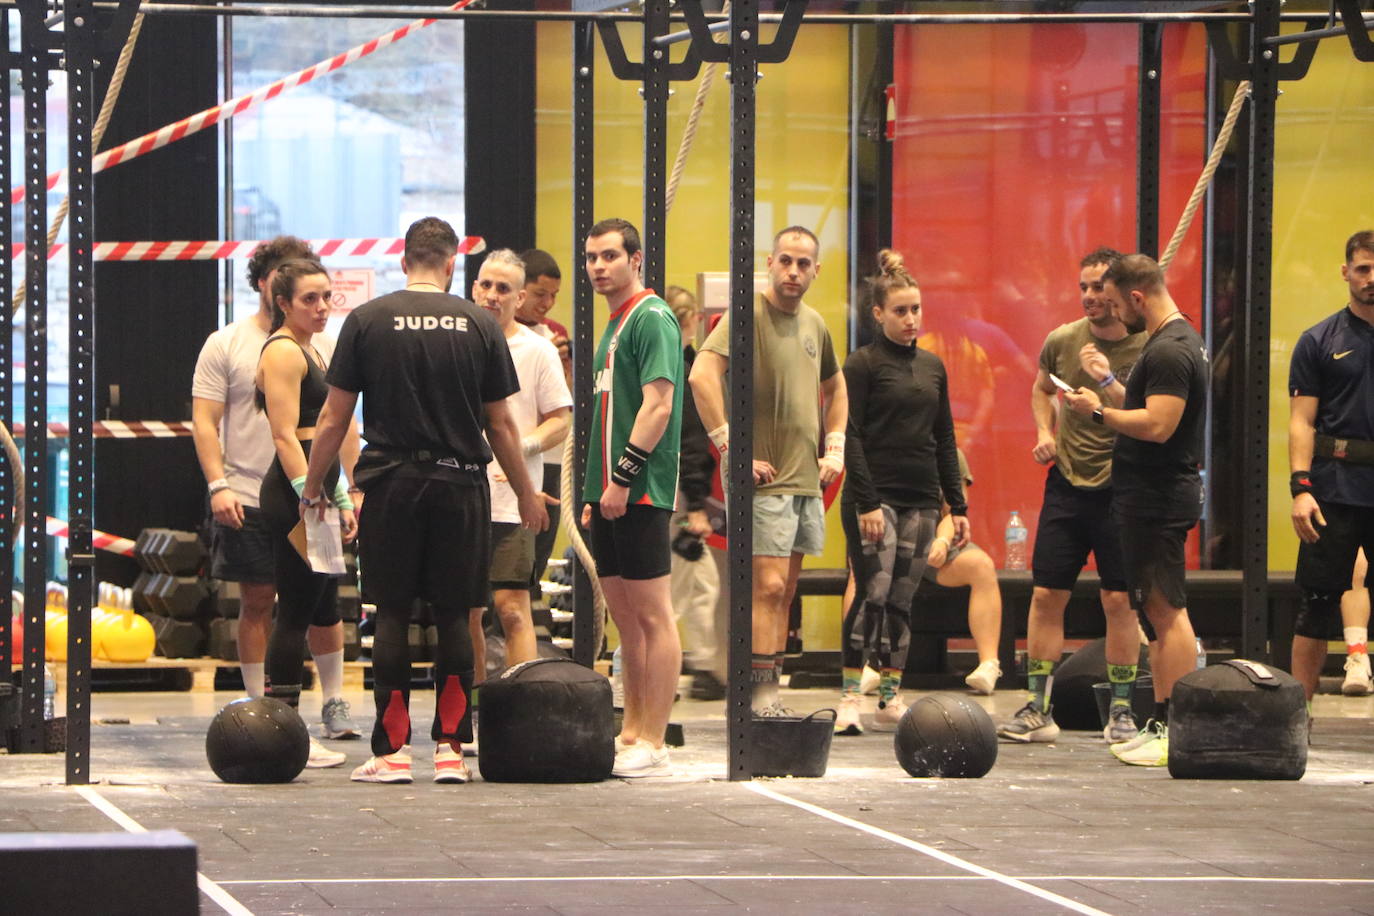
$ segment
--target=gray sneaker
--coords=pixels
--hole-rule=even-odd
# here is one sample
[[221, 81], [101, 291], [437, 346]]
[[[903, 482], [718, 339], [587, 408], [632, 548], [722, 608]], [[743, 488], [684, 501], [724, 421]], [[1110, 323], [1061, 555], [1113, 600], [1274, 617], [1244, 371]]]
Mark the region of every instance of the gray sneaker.
[[1138, 729], [1129, 706], [1115, 705], [1110, 708], [1108, 725], [1103, 728], [1104, 739], [1110, 743], [1119, 743], [1129, 741], [1137, 735]]
[[1028, 702], [1015, 715], [1011, 721], [998, 727], [997, 734], [1002, 738], [1020, 743], [1043, 742], [1053, 742], [1058, 736], [1060, 730], [1051, 717], [1052, 710], [1042, 711], [1032, 703]]
[[335, 697], [325, 701], [321, 713], [324, 734], [326, 738], [339, 740], [348, 739], [355, 739], [360, 737], [360, 731], [351, 718], [351, 711], [349, 703], [341, 697]]
[[796, 717], [796, 713], [792, 710], [781, 705], [780, 701], [776, 701], [768, 707], [752, 711], [755, 718], [783, 718]]

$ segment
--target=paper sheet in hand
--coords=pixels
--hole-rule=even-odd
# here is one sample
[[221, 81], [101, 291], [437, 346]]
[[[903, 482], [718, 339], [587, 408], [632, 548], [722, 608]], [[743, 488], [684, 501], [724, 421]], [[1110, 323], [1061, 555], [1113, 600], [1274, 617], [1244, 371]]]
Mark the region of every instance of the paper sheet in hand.
[[323, 519], [319, 519], [316, 511], [312, 510], [288, 533], [288, 539], [298, 553], [314, 572], [333, 575], [343, 575], [345, 570], [338, 508], [326, 507]]
[[1049, 377], [1053, 384], [1062, 391], [1067, 392], [1071, 392], [1076, 389], [1057, 376], [1050, 372]]

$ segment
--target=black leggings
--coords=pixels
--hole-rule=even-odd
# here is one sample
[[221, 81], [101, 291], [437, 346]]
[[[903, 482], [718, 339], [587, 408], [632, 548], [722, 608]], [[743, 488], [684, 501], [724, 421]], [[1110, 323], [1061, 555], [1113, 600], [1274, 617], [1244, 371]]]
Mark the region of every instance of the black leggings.
[[[393, 753], [411, 740], [409, 701], [411, 668], [408, 631], [412, 618], [412, 605], [379, 604], [372, 653], [374, 692], [377, 714], [371, 741], [373, 754], [380, 755]], [[471, 742], [473, 737], [469, 701], [474, 679], [474, 655], [469, 631], [467, 606], [431, 604], [438, 637], [434, 670], [436, 702], [430, 737], [436, 742], [445, 740]]]
[[885, 523], [884, 539], [876, 544], [866, 544], [861, 541], [856, 505], [842, 503], [842, 521], [847, 538], [849, 558], [856, 585], [854, 598], [846, 613], [842, 628], [842, 665], [847, 668], [861, 668], [868, 657], [880, 669], [904, 669], [910, 640], [910, 617], [914, 595], [926, 567], [926, 559], [941, 514], [935, 509], [898, 509], [882, 504]]
[[[261, 485], [260, 504], [264, 520], [272, 537], [277, 597], [277, 608], [266, 656], [267, 695], [296, 706], [299, 700], [308, 626], [332, 626], [340, 620], [337, 604], [337, 577], [314, 573], [286, 537], [299, 520], [299, 499], [278, 460], [274, 460]], [[331, 494], [340, 474], [337, 461], [326, 475], [324, 493]], [[308, 460], [311, 442], [303, 440], [301, 444]]]

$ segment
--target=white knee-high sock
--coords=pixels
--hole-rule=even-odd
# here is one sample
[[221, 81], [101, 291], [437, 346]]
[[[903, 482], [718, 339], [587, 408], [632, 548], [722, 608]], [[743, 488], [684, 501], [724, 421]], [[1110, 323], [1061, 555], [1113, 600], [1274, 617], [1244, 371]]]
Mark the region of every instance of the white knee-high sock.
[[264, 696], [265, 690], [265, 663], [244, 663], [240, 665], [242, 678], [248, 695], [253, 698], [260, 698]]
[[343, 685], [343, 651], [334, 652], [315, 656], [314, 661], [320, 680], [320, 688], [323, 699], [328, 700], [342, 695]]

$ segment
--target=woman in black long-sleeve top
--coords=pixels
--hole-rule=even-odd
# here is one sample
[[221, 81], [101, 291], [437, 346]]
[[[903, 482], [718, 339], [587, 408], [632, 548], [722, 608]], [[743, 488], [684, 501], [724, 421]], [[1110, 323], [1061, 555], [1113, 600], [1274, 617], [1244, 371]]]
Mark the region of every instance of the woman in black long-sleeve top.
[[868, 281], [873, 297], [872, 314], [881, 332], [874, 342], [851, 353], [843, 368], [849, 396], [849, 418], [846, 442], [846, 480], [841, 509], [851, 568], [856, 578], [855, 596], [846, 613], [843, 629], [843, 689], [836, 733], [861, 734], [859, 681], [866, 656], [881, 673], [875, 729], [894, 729], [905, 708], [896, 694], [908, 650], [911, 606], [941, 514], [942, 501], [949, 504], [955, 527], [954, 548], [968, 541], [967, 507], [961, 483], [945, 368], [938, 357], [915, 346], [921, 323], [921, 293], [898, 251], [883, 250], [879, 257], [880, 273]]

